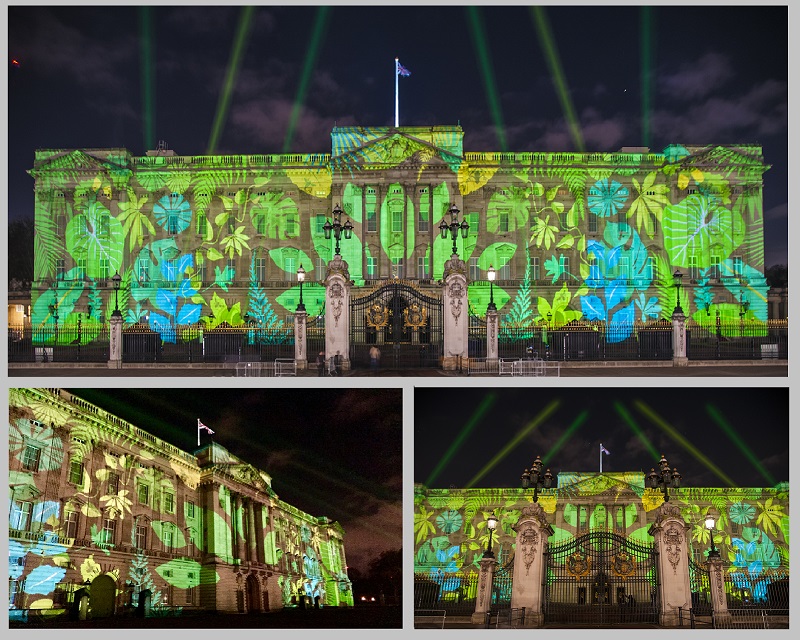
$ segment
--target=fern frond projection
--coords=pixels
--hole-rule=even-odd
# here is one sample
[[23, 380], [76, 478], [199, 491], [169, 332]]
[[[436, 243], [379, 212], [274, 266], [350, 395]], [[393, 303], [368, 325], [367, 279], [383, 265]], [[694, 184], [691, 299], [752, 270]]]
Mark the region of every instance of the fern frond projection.
[[531, 284], [530, 251], [526, 243], [525, 251], [526, 267], [524, 277], [522, 283], [517, 289], [516, 295], [508, 313], [508, 322], [515, 326], [525, 326], [531, 323], [533, 318], [533, 314], [531, 294]]
[[46, 204], [37, 203], [35, 217], [34, 252], [34, 279], [38, 281], [54, 279], [56, 275], [57, 260], [64, 255], [65, 248], [57, 236], [55, 217], [51, 215]]
[[259, 342], [282, 343], [289, 338], [284, 330], [284, 323], [276, 314], [264, 290], [257, 279], [255, 264], [255, 256], [251, 257], [248, 307], [248, 314], [255, 321], [258, 328], [266, 331], [256, 333], [256, 337]]

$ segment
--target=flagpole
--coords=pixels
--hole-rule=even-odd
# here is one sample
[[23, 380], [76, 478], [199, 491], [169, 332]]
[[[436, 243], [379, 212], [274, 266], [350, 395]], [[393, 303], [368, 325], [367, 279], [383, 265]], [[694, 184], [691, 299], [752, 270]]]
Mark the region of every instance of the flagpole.
[[602, 469], [603, 451], [603, 447], [601, 442], [600, 447], [600, 452], [599, 450], [600, 459], [600, 472], [602, 475]]
[[399, 74], [398, 70], [399, 58], [396, 58], [395, 61], [395, 124], [395, 128], [399, 128]]
[[200, 420], [198, 417], [197, 423], [198, 421], [197, 430], [197, 446], [199, 449], [200, 445]]

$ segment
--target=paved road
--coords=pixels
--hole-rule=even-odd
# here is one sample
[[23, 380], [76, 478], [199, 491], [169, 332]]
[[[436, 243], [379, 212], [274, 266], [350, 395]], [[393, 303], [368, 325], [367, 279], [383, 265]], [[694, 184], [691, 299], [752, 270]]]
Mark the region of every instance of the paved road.
[[[560, 377], [777, 377], [788, 377], [788, 368], [787, 364], [767, 365], [752, 365], [730, 364], [680, 367], [660, 366], [607, 366], [561, 367]], [[8, 376], [13, 378], [28, 377], [32, 378], [51, 377], [95, 377], [99, 378], [130, 377], [232, 377], [237, 373], [231, 368], [159, 367], [149, 368], [127, 368], [115, 370], [99, 367], [57, 367], [49, 366], [33, 368], [11, 368]], [[382, 369], [375, 373], [367, 369], [346, 372], [341, 378], [384, 377], [467, 377], [456, 372], [446, 372], [436, 369], [412, 369], [404, 370]], [[475, 378], [486, 380], [501, 379], [495, 375], [482, 375]], [[302, 377], [318, 377], [315, 371], [301, 372]], [[338, 378], [322, 378], [327, 381]], [[284, 381], [292, 378], [280, 378]]]

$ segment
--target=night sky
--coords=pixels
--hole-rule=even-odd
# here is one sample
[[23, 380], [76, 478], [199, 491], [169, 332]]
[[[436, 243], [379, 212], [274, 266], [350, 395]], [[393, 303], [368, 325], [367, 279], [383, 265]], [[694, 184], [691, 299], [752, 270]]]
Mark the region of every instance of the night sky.
[[341, 523], [345, 530], [345, 543], [348, 565], [367, 573], [369, 560], [383, 552], [401, 548], [402, 509], [401, 504], [402, 448], [402, 391], [398, 389], [192, 389], [69, 389], [75, 394], [188, 452], [197, 450], [197, 418], [216, 433], [212, 436], [201, 434], [201, 444], [214, 440], [238, 457], [271, 475], [273, 488], [281, 499], [313, 516], [326, 516]]
[[[400, 125], [462, 124], [466, 151], [500, 151], [503, 136], [510, 151], [571, 151], [573, 142], [531, 12], [524, 7], [335, 6], [317, 23], [318, 7], [258, 7], [253, 13], [241, 49], [239, 73], [232, 80], [229, 106], [215, 151], [221, 153], [330, 152], [330, 129], [335, 125], [388, 126], [394, 122], [394, 59], [396, 55], [412, 76], [400, 79]], [[788, 8], [717, 6], [653, 7], [646, 20], [640, 7], [553, 7], [545, 12], [586, 151], [613, 151], [646, 143], [657, 152], [672, 142], [691, 145], [760, 143], [771, 169], [765, 176], [766, 266], [787, 262], [788, 160]], [[238, 27], [240, 7], [153, 7], [150, 22], [142, 21], [139, 7], [13, 7], [9, 9], [9, 219], [32, 217], [34, 181], [23, 172], [32, 167], [36, 148], [125, 147], [138, 156], [162, 139], [180, 155], [206, 154]], [[305, 67], [310, 71], [295, 133], [287, 142], [286, 133]], [[153, 65], [149, 73], [141, 46], [149, 32]], [[642, 60], [649, 60], [651, 91], [644, 91]], [[500, 136], [494, 122], [503, 122]]]
[[[520, 487], [520, 474], [540, 454], [553, 472], [599, 472], [600, 443], [611, 453], [603, 456], [603, 472], [649, 471], [658, 465], [636, 430], [682, 474], [684, 487], [768, 487], [789, 479], [789, 390], [785, 388], [676, 387], [658, 388], [609, 387], [603, 388], [501, 388], [415, 389], [415, 435], [414, 481], [435, 488], [460, 487]], [[543, 412], [552, 408], [550, 414], [516, 442], [501, 459], [498, 455]], [[573, 424], [577, 425], [557, 452], [553, 449]], [[438, 473], [433, 473], [452, 446], [452, 456]], [[496, 458], [500, 458], [487, 474], [472, 482]], [[722, 476], [710, 470], [714, 466]]]

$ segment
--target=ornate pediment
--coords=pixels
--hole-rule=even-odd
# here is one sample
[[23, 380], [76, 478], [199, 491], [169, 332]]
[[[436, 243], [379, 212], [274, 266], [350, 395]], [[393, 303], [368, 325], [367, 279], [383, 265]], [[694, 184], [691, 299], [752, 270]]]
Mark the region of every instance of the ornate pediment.
[[72, 171], [104, 173], [108, 172], [117, 175], [124, 173], [130, 173], [130, 169], [124, 164], [125, 160], [124, 156], [98, 157], [84, 150], [78, 149], [55, 154], [44, 159], [37, 163], [31, 173], [33, 175], [54, 171]]
[[331, 162], [334, 169], [352, 172], [360, 171], [376, 165], [384, 168], [388, 166], [421, 170], [439, 164], [457, 173], [462, 161], [461, 151], [454, 152], [436, 145], [434, 136], [427, 139], [418, 137], [400, 129], [369, 129], [356, 128], [345, 130], [339, 130], [334, 133], [334, 144]]
[[631, 473], [599, 473], [593, 474], [567, 473], [561, 472], [559, 476], [559, 486], [558, 490], [559, 496], [578, 496], [601, 495], [619, 500], [629, 500], [635, 496], [641, 496], [644, 490], [644, 476], [641, 472]]

